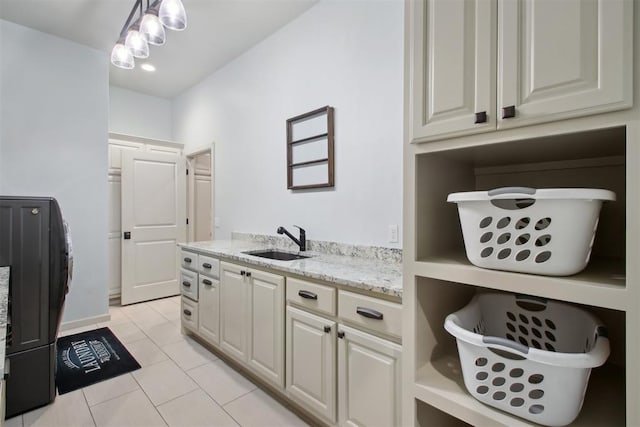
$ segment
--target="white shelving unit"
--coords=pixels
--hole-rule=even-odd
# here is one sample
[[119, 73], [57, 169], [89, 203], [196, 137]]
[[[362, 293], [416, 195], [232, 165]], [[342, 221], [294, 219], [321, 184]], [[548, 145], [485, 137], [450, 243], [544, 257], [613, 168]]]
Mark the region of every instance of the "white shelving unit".
[[[423, 5], [435, 0], [407, 0], [406, 8], [404, 192], [403, 395], [403, 425], [490, 425], [523, 426], [530, 422], [480, 403], [469, 394], [464, 385], [455, 340], [443, 328], [445, 317], [468, 303], [476, 292], [492, 290], [526, 294], [573, 303], [591, 311], [607, 325], [611, 344], [611, 354], [606, 364], [593, 370], [581, 413], [571, 425], [640, 426], [640, 237], [640, 69], [640, 1], [623, 0], [626, 10], [633, 6], [633, 28], [633, 54], [633, 106], [619, 111], [599, 113], [553, 121], [543, 120], [517, 128], [487, 130], [484, 126], [476, 133], [450, 131], [441, 140], [431, 134], [426, 138], [416, 131], [417, 97], [429, 98], [416, 90], [416, 80], [427, 81], [416, 75], [428, 60], [415, 54], [416, 40], [424, 37], [423, 19], [414, 15], [439, 9]], [[569, 277], [542, 276], [484, 269], [473, 266], [466, 258], [456, 205], [445, 201], [448, 194], [461, 191], [485, 190], [506, 186], [522, 186], [538, 188], [569, 187], [605, 188], [616, 192], [617, 201], [603, 204], [591, 261], [584, 271]]]

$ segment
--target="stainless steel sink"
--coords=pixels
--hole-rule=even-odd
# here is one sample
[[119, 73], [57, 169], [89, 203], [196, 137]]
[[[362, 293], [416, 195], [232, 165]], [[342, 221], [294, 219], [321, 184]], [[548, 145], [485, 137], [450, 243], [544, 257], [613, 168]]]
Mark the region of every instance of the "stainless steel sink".
[[308, 258], [310, 257], [293, 253], [272, 249], [267, 250], [261, 250], [247, 251], [242, 253], [246, 254], [266, 258], [276, 260], [285, 261], [289, 261]]

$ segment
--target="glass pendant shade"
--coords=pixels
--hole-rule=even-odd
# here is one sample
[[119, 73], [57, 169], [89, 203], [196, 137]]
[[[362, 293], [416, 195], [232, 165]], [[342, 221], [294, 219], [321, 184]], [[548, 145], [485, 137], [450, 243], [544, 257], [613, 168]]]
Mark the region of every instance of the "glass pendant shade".
[[123, 43], [119, 41], [112, 50], [111, 57], [111, 61], [114, 66], [125, 69], [132, 69], [134, 66], [134, 58], [131, 52]]
[[144, 16], [140, 25], [140, 31], [146, 39], [148, 43], [155, 45], [163, 45], [165, 42], [165, 32], [164, 28], [157, 15], [150, 11], [148, 11]]
[[125, 41], [125, 46], [130, 49], [134, 57], [141, 58], [147, 58], [149, 55], [149, 49], [148, 44], [146, 39], [139, 30], [138, 26], [133, 26], [128, 32]]
[[185, 10], [181, 0], [163, 0], [159, 10], [159, 19], [164, 26], [170, 29], [180, 31], [185, 29], [187, 25], [187, 19]]

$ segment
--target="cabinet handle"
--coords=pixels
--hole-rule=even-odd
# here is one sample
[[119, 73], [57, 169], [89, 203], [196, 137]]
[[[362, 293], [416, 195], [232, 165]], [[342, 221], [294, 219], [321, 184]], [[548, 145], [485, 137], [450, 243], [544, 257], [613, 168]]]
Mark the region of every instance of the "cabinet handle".
[[343, 339], [345, 335], [346, 334], [342, 331], [338, 331], [337, 336], [339, 337], [337, 338]]
[[476, 112], [475, 115], [475, 119], [474, 123], [477, 124], [483, 123], [487, 122], [487, 115], [486, 111], [482, 111], [480, 112]]
[[188, 257], [186, 257], [183, 259], [185, 263], [190, 264], [192, 261], [192, 259]]
[[246, 271], [242, 270], [240, 272], [241, 276], [245, 276], [246, 275]]
[[191, 285], [191, 283], [187, 281], [183, 281], [182, 284], [185, 287], [190, 287]]
[[513, 105], [511, 106], [503, 107], [503, 111], [502, 118], [505, 119], [511, 118], [515, 117], [516, 113], [515, 106]]
[[204, 285], [210, 286], [212, 285], [212, 281], [207, 279], [203, 279], [202, 281]]
[[124, 240], [127, 240], [131, 239], [131, 232], [125, 231], [127, 232], [123, 232], [123, 236]]
[[251, 272], [249, 271], [246, 272], [246, 277], [251, 277]]
[[317, 294], [314, 293], [309, 291], [304, 290], [300, 290], [298, 293], [299, 296], [303, 298], [308, 299], [317, 300]]
[[212, 267], [213, 266], [209, 263], [204, 263], [202, 264], [203, 268], [207, 269], [211, 269]]
[[331, 327], [329, 326], [324, 326], [324, 332], [327, 333], [331, 332]]
[[190, 316], [192, 315], [192, 312], [190, 310], [184, 309], [183, 312], [185, 315]]
[[383, 313], [380, 312], [376, 310], [364, 307], [357, 307], [356, 312], [360, 315], [369, 318], [378, 320], [382, 320], [383, 318]]

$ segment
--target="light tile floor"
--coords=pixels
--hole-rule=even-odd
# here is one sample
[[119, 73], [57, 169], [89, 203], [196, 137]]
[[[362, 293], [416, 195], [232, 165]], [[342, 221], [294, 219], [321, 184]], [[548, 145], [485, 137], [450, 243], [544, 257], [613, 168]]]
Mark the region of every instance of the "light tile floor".
[[125, 427], [154, 426], [188, 427], [213, 426], [259, 426], [264, 427], [307, 426], [302, 420], [191, 338], [180, 333], [180, 296], [122, 307], [110, 306], [111, 321], [61, 332], [60, 335], [68, 335], [105, 326], [109, 327], [141, 365], [141, 369], [60, 396], [51, 404], [5, 421], [5, 427], [27, 427], [38, 426], [49, 427], [102, 426]]

